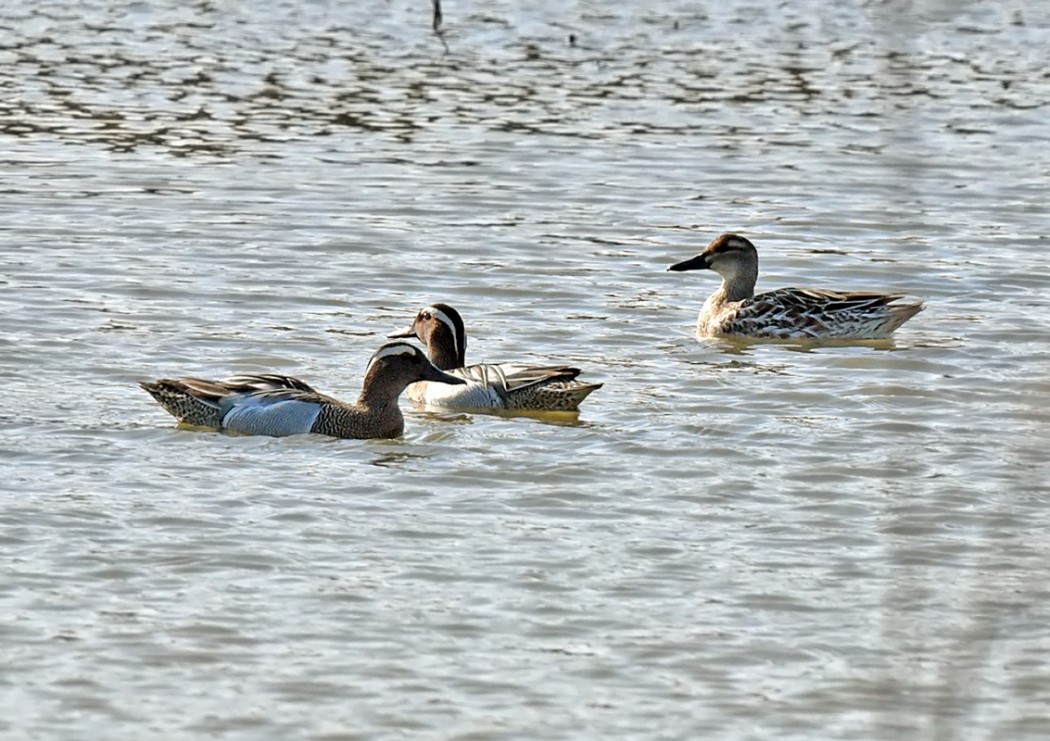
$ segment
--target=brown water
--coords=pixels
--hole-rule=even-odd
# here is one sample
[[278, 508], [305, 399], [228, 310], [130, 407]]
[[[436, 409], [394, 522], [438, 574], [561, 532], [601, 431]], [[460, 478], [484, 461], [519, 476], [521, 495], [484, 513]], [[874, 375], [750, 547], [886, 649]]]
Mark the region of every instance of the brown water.
[[[1043, 3], [889, 2], [446, 2], [444, 40], [431, 34], [427, 2], [44, 2], [0, 9], [0, 490], [0, 731], [5, 738], [800, 738], [1042, 738], [1050, 733], [1050, 565], [1048, 270], [1050, 12]], [[469, 326], [469, 359], [573, 362], [604, 383], [575, 422], [408, 411], [405, 437], [394, 441], [239, 438], [180, 430], [135, 384], [160, 375], [283, 371], [350, 400], [370, 353], [421, 306], [440, 299], [459, 308]], [[692, 323], [716, 277], [664, 270], [730, 228], [753, 238], [764, 260], [760, 289], [792, 284], [910, 292], [929, 303], [888, 345], [791, 346], [696, 340]]]

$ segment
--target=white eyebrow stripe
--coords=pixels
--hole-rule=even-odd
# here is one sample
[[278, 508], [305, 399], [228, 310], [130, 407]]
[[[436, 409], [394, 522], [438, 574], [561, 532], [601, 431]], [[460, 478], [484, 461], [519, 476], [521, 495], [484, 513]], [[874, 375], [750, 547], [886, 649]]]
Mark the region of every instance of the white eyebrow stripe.
[[366, 370], [371, 369], [372, 365], [383, 358], [398, 355], [413, 355], [419, 352], [415, 347], [406, 343], [393, 343], [383, 347], [374, 354]]
[[455, 353], [457, 358], [460, 356], [460, 349], [458, 345], [458, 335], [456, 326], [449, 316], [444, 312], [432, 306], [428, 306], [426, 310], [447, 327], [452, 334]]

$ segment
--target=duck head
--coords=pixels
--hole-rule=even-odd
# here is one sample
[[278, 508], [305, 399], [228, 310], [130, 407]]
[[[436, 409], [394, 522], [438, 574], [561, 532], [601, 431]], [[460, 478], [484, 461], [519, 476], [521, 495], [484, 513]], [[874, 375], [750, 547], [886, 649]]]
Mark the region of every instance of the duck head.
[[389, 334], [388, 338], [397, 338], [416, 337], [427, 345], [429, 358], [437, 367], [446, 370], [465, 366], [466, 335], [463, 320], [455, 309], [445, 303], [436, 303], [419, 310], [413, 322], [409, 327]]
[[752, 296], [758, 272], [758, 257], [756, 248], [749, 240], [736, 234], [727, 233], [719, 236], [709, 243], [701, 253], [695, 257], [672, 265], [667, 270], [676, 272], [707, 269], [713, 270], [722, 277], [733, 300]]
[[391, 342], [383, 345], [373, 354], [366, 369], [362, 397], [371, 396], [397, 397], [409, 384], [419, 381], [430, 381], [458, 385], [466, 384], [464, 380], [446, 373], [433, 365], [420, 349], [406, 342]]

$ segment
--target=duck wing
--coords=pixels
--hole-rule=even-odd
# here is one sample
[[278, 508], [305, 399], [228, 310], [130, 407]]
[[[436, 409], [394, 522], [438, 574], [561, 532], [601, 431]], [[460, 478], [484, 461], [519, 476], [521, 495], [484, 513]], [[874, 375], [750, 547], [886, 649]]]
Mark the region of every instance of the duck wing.
[[905, 319], [919, 309], [909, 305], [890, 306], [895, 302], [905, 297], [901, 294], [888, 294], [868, 292], [846, 292], [823, 289], [791, 287], [759, 294], [743, 302], [731, 320], [732, 332], [754, 336], [804, 338], [812, 338], [880, 336], [889, 323], [898, 326], [903, 320], [895, 321], [906, 308], [910, 310]]
[[301, 380], [285, 376], [268, 374], [239, 376], [220, 381], [212, 381], [195, 377], [183, 377], [139, 384], [179, 421], [192, 425], [252, 434], [296, 434], [303, 425], [303, 421], [315, 417], [324, 404], [337, 402], [317, 392], [310, 386]]
[[250, 374], [235, 376], [217, 383], [232, 393], [246, 393], [276, 390], [295, 390], [313, 393], [317, 393], [313, 387], [298, 378], [276, 374]]
[[194, 395], [201, 399], [211, 392], [222, 416], [222, 427], [228, 431], [240, 434], [278, 436], [308, 433], [325, 403], [340, 403], [317, 391], [310, 385], [298, 378], [276, 374], [252, 374], [236, 376], [217, 382], [209, 382], [198, 379], [180, 379], [194, 390]]
[[578, 368], [567, 366], [536, 366], [512, 363], [504, 363], [492, 364], [484, 363], [472, 365], [449, 371], [453, 375], [471, 381], [496, 388], [507, 394], [539, 384], [544, 384], [556, 381], [573, 381], [582, 371]]
[[331, 397], [320, 393], [301, 380], [285, 376], [263, 375], [237, 377], [221, 382], [227, 391], [220, 404], [223, 429], [240, 434], [278, 436], [293, 435], [311, 432], [318, 417], [325, 408], [347, 409], [346, 405]]

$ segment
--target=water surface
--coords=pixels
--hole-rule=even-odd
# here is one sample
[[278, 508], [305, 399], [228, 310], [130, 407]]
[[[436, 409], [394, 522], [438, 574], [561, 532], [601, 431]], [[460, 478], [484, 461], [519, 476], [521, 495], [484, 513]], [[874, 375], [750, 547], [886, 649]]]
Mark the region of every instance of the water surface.
[[[1040, 3], [763, 3], [446, 2], [444, 35], [432, 34], [428, 3], [43, 1], [0, 10], [0, 379], [0, 543], [0, 728], [6, 738], [370, 738], [401, 735], [435, 738], [1042, 738], [1050, 731], [1047, 507], [1050, 279], [1046, 270], [1050, 16]], [[160, 375], [282, 371], [351, 400], [370, 353], [421, 306], [441, 299], [465, 315], [471, 359], [576, 363], [604, 384], [573, 421], [407, 411], [405, 437], [392, 441], [242, 438], [180, 430], [135, 384]], [[715, 276], [665, 272], [726, 229], [751, 236], [762, 254], [761, 289], [791, 284], [910, 292], [929, 303], [890, 343], [802, 346], [697, 340], [691, 327]]]

